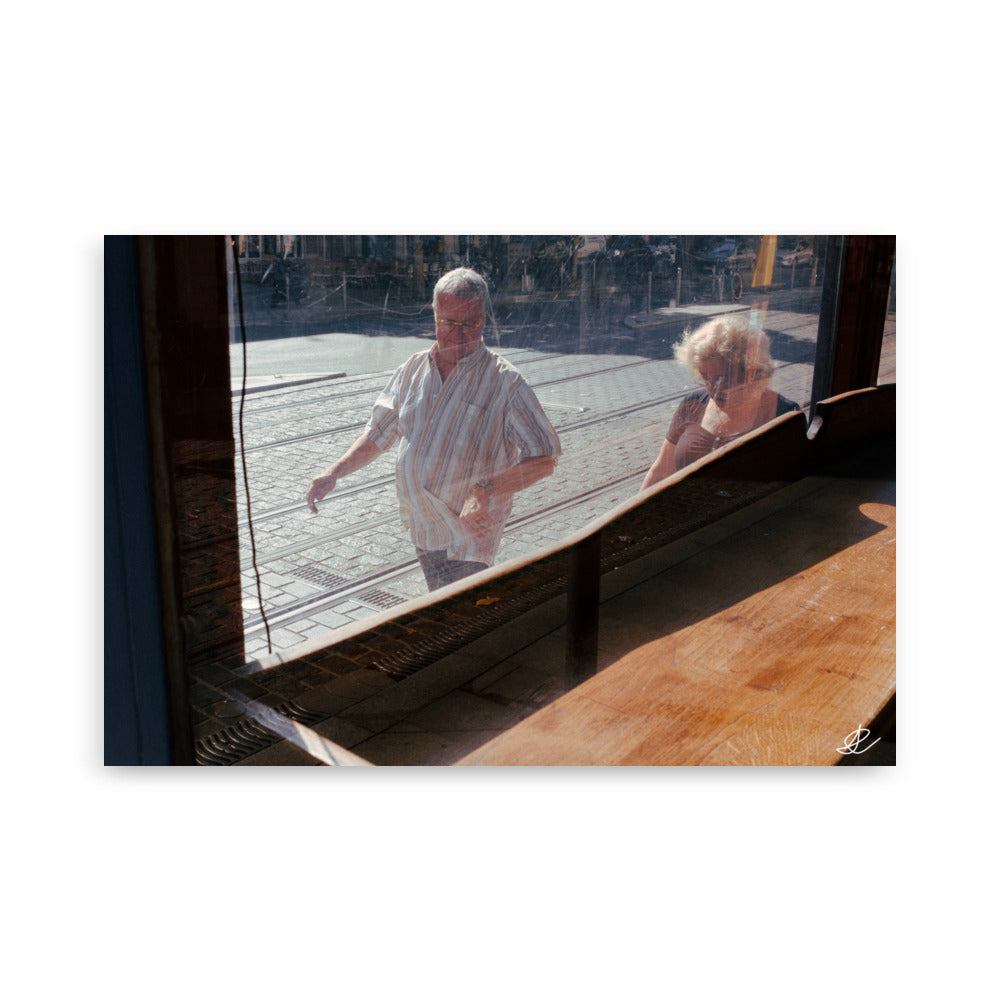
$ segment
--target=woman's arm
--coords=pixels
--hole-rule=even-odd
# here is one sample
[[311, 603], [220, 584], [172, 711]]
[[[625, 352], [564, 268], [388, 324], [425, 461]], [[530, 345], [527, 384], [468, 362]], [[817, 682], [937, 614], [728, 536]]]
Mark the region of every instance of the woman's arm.
[[669, 439], [665, 439], [658, 456], [648, 471], [640, 489], [645, 490], [668, 477], [676, 471], [675, 462], [675, 446]]

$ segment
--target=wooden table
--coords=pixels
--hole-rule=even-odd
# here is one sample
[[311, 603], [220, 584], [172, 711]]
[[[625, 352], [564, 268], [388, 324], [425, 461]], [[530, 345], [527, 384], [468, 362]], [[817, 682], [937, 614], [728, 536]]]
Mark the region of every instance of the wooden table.
[[828, 765], [839, 763], [850, 735], [869, 725], [895, 692], [895, 484], [891, 480], [810, 478], [785, 489], [759, 507], [760, 518], [717, 541], [602, 606], [598, 674], [458, 762], [464, 765]]

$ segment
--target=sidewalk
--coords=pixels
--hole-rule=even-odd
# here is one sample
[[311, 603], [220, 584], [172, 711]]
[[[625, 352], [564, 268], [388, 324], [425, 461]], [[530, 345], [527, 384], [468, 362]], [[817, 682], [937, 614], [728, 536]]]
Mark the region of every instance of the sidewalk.
[[709, 302], [692, 303], [674, 306], [663, 306], [630, 314], [623, 321], [628, 328], [637, 329], [671, 325], [685, 326], [700, 323], [715, 315], [744, 312], [765, 314], [769, 311], [798, 310], [808, 308], [818, 313], [822, 287], [817, 286], [801, 288], [748, 289], [739, 301]]
[[[426, 337], [411, 336], [399, 337], [336, 332], [254, 341], [247, 344], [246, 388], [258, 391], [263, 387], [279, 388], [302, 382], [317, 381], [371, 373], [377, 371], [391, 371], [416, 352], [427, 349], [433, 344], [431, 326]], [[243, 345], [238, 341], [230, 344], [230, 367], [232, 393], [238, 396], [243, 380]]]
[[296, 387], [319, 382], [330, 381], [345, 377], [346, 373], [342, 371], [333, 373], [323, 372], [306, 372], [287, 375], [274, 374], [270, 375], [246, 375], [245, 384], [243, 378], [238, 376], [231, 379], [232, 397], [237, 397], [244, 390], [248, 394], [282, 388]]

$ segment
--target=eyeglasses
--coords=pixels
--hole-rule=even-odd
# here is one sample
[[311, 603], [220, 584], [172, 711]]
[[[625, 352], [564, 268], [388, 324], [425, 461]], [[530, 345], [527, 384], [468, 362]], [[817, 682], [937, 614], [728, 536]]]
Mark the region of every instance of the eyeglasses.
[[741, 364], [733, 371], [721, 374], [711, 381], [703, 374], [702, 379], [709, 391], [709, 395], [714, 395], [725, 389], [730, 389], [767, 378], [767, 370], [759, 369], [749, 369]]
[[483, 325], [483, 321], [467, 322], [469, 321], [456, 321], [448, 319], [436, 319], [436, 325], [448, 327], [452, 330], [459, 330], [464, 329], [479, 330]]

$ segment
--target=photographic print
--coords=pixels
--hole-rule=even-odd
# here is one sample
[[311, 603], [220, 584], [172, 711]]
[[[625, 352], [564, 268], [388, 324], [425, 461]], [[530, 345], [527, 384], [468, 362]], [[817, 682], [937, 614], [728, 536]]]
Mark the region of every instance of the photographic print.
[[[149, 468], [151, 517], [143, 538], [119, 538], [120, 552], [164, 573], [166, 640], [145, 662], [166, 691], [156, 710], [173, 763], [232, 766], [540, 765], [813, 766], [895, 764], [895, 237], [819, 235], [263, 235], [106, 238], [110, 351], [121, 367], [111, 401], [151, 428], [139, 468]], [[130, 462], [124, 448], [144, 449], [119, 435], [106, 460]], [[140, 401], [126, 368], [150, 388]]]

